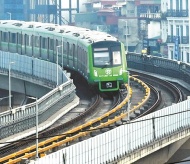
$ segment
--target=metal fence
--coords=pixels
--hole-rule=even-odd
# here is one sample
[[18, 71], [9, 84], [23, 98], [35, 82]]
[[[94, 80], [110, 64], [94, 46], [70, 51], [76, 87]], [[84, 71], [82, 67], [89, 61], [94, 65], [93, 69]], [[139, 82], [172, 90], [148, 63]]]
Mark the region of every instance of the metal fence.
[[[58, 81], [58, 85], [63, 83], [69, 80], [69, 79], [66, 74], [59, 65], [46, 61], [41, 60], [33, 57], [23, 56], [25, 55], [20, 55], [16, 53], [12, 53], [8, 52], [0, 51], [0, 68], [1, 70], [5, 70], [8, 72], [10, 64], [11, 64], [11, 70], [16, 73], [19, 74], [24, 74], [28, 76], [32, 76], [34, 78], [38, 78], [42, 80], [50, 81], [52, 83], [57, 84]], [[57, 74], [58, 76], [60, 78], [57, 78]]]
[[[2, 113], [0, 113], [0, 139], [2, 139], [9, 136], [30, 128], [34, 127], [36, 123], [36, 112], [38, 112], [39, 122], [40, 124], [46, 120], [55, 113], [61, 108], [73, 100], [75, 96], [75, 87], [72, 80], [59, 68], [58, 73], [59, 77], [63, 77], [59, 79], [59, 87], [55, 88], [45, 95], [37, 100], [36, 102], [26, 105], [15, 108]], [[38, 78], [40, 82], [41, 80], [46, 81], [51, 81], [52, 84], [56, 84], [57, 80], [56, 74], [57, 68], [57, 64], [50, 63], [33, 58], [7, 52], [0, 52], [0, 68], [2, 73], [8, 73], [9, 66], [10, 62], [15, 62], [12, 65], [12, 70], [14, 73], [13, 77], [25, 77], [25, 76], [33, 78]]]
[[137, 120], [133, 121], [128, 124], [119, 127], [97, 136], [65, 148], [42, 158], [40, 158], [36, 164], [53, 164], [67, 163], [88, 164], [98, 164], [109, 163], [112, 161], [116, 161], [116, 159], [123, 157], [135, 151], [155, 142], [159, 141], [167, 136], [171, 135], [176, 132], [190, 127], [190, 99], [183, 102], [163, 109], [143, 117]]
[[[37, 110], [36, 107], [36, 103], [38, 107], [38, 111], [39, 123], [41, 123], [48, 119], [49, 117], [55, 113], [62, 107], [73, 100], [75, 96], [75, 86], [74, 86], [72, 81], [70, 79], [69, 81], [61, 85], [57, 88], [56, 88], [41, 98], [37, 100], [37, 102], [33, 103], [27, 105], [12, 109], [12, 110], [1, 113], [0, 118], [0, 139], [4, 138], [22, 131], [33, 127], [36, 125], [36, 114]], [[58, 88], [62, 88], [61, 90]]]

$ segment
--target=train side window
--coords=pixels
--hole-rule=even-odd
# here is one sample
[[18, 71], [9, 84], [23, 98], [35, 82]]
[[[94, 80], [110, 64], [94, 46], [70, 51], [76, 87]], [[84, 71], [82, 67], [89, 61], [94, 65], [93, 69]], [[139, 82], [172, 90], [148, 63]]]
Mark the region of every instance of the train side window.
[[67, 44], [67, 53], [66, 51], [67, 55], [67, 64], [69, 64], [69, 54], [70, 46], [68, 41]]
[[78, 63], [77, 61], [78, 65], [79, 70], [81, 67], [81, 54], [82, 50], [81, 47], [79, 47], [78, 52]]
[[110, 47], [111, 51], [111, 55], [113, 56], [111, 56], [113, 64], [114, 65], [121, 65], [122, 62], [121, 57], [121, 51], [120, 46], [112, 46]]
[[25, 34], [23, 35], [22, 36], [22, 45], [26, 45], [26, 36], [28, 35]]
[[56, 45], [61, 46], [62, 45], [62, 41], [58, 41], [58, 44]]
[[42, 48], [46, 48], [46, 38], [43, 38], [42, 36], [41, 41], [41, 46]]
[[14, 38], [16, 40], [12, 42], [14, 43], [21, 44], [22, 44], [22, 34], [19, 33], [15, 34]]
[[30, 38], [27, 34], [26, 36], [26, 46], [29, 46], [30, 44]]
[[67, 42], [67, 49], [66, 52], [68, 56], [69, 53], [69, 42]]
[[[53, 44], [54, 44], [53, 46], [54, 50], [58, 51], [57, 50], [57, 46], [59, 46], [59, 41], [56, 39], [55, 39]], [[58, 47], [58, 50], [60, 53], [59, 49]]]
[[[10, 41], [8, 42], [12, 43], [16, 43], [16, 33], [10, 33]], [[18, 33], [18, 35], [19, 35], [19, 34]]]
[[44, 47], [48, 50], [46, 51], [49, 51], [49, 45], [50, 39], [48, 38], [46, 38], [46, 47]]
[[75, 54], [75, 44], [73, 44], [73, 50], [72, 54], [73, 53], [72, 55], [74, 58]]
[[50, 45], [49, 43], [50, 50], [54, 50], [54, 40], [52, 39], [50, 39]]
[[29, 39], [28, 45], [31, 46], [32, 46], [32, 42], [33, 44], [32, 40], [33, 36], [28, 36], [28, 41]]
[[70, 51], [69, 54], [71, 58], [73, 54], [73, 45], [71, 43], [70, 47]]
[[73, 44], [73, 65], [75, 68], [75, 64], [76, 52], [75, 44]]
[[113, 61], [113, 65], [120, 65], [121, 63], [121, 56], [120, 51], [113, 51], [112, 54]]
[[39, 36], [34, 36], [34, 43], [35, 47], [39, 47], [39, 38], [40, 40]]
[[2, 32], [2, 40], [3, 42], [7, 42], [8, 40], [8, 33], [6, 32]]
[[67, 48], [67, 43], [65, 42], [63, 42], [63, 53], [66, 54], [66, 49], [67, 51], [66, 46]]

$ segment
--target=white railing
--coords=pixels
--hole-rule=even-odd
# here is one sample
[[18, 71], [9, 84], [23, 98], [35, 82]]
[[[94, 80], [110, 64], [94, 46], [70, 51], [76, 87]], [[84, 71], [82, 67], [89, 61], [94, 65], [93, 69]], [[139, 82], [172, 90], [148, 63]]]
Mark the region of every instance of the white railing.
[[[144, 149], [150, 145], [175, 134], [181, 130], [189, 128], [190, 122], [190, 99], [185, 101], [168, 107], [138, 119], [128, 124], [124, 125], [100, 135], [78, 143], [74, 145], [70, 146], [51, 154], [39, 159], [35, 164], [53, 164], [67, 163], [88, 164], [92, 163], [97, 164], [103, 163], [110, 162], [133, 153], [133, 152]], [[138, 159], [135, 155], [133, 159], [131, 155], [129, 156], [131, 157], [128, 161], [124, 161], [129, 163]], [[139, 158], [142, 158], [142, 154], [139, 154]], [[168, 141], [169, 144], [172, 143]], [[156, 150], [159, 148], [157, 146]], [[182, 138], [182, 136], [179, 137]]]

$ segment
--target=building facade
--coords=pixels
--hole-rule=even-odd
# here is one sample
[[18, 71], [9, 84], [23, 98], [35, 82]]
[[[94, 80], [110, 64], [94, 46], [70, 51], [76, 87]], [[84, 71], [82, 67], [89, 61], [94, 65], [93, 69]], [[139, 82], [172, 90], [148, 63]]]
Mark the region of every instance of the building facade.
[[[73, 13], [78, 13], [79, 11], [79, 0], [76, 0], [76, 4], [74, 8], [71, 1], [72, 0], [65, 0], [63, 5], [63, 1], [59, 0], [9, 0], [0, 0], [0, 19], [4, 20], [7, 19], [15, 20], [32, 21], [48, 23], [63, 24], [69, 24], [73, 22], [72, 17]], [[63, 6], [66, 4], [68, 4], [67, 6]], [[66, 15], [69, 17], [66, 19]], [[67, 13], [65, 16], [65, 11]]]
[[26, 20], [26, 14], [25, 14], [27, 10], [26, 11], [26, 6], [24, 2], [26, 0], [0, 0], [0, 19], [4, 20], [7, 19], [22, 20]]
[[171, 59], [189, 63], [190, 61], [190, 41], [190, 37], [189, 33], [190, 29], [190, 11], [189, 13], [190, 8], [190, 4], [189, 0], [162, 0], [162, 13], [166, 15], [166, 21], [162, 21], [162, 28], [163, 30], [167, 24], [167, 31], [162, 30], [163, 32], [162, 38], [164, 35], [168, 37], [166, 41], [168, 49], [168, 58]]

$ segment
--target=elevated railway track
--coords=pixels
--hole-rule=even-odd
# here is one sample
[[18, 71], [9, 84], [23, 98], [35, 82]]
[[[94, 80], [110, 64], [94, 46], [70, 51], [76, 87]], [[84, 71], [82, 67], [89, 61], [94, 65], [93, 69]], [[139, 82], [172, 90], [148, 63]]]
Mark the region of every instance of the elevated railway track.
[[[126, 104], [131, 98], [132, 94], [132, 90], [129, 86], [125, 85], [128, 89], [128, 93], [124, 100], [121, 101], [120, 104], [115, 107], [112, 107], [109, 111], [102, 115], [94, 119], [92, 119], [84, 124], [77, 127], [73, 129], [69, 130], [62, 135], [62, 134], [59, 135], [50, 139], [48, 139], [39, 143], [39, 154], [45, 154], [51, 150], [55, 150], [56, 147], [61, 147], [64, 145], [70, 144], [72, 141], [76, 141], [76, 139], [80, 139], [86, 136], [90, 137], [92, 134], [92, 136], [96, 133], [95, 131], [105, 128], [113, 126], [116, 122], [126, 119], [127, 114], [128, 115], [127, 111], [122, 108], [126, 105]], [[1, 158], [0, 162], [4, 162], [7, 161], [7, 163], [16, 163], [24, 158], [29, 158], [33, 157], [33, 154], [35, 156], [36, 145], [31, 146], [31, 147], [24, 149], [25, 151], [22, 150], [7, 156]], [[140, 83], [137, 85], [141, 85], [141, 89], [144, 94], [142, 94], [144, 98], [140, 98], [141, 100], [141, 104], [136, 102], [138, 104], [131, 106], [131, 112], [139, 108], [144, 104], [145, 104], [149, 97], [150, 93], [150, 91], [146, 84], [139, 80], [135, 78], [131, 77], [134, 81], [134, 83]], [[73, 122], [72, 123], [78, 120], [79, 120], [87, 114], [89, 118], [89, 113], [92, 108], [91, 106], [90, 110], [88, 110], [80, 116], [71, 121]], [[45, 131], [47, 132], [42, 132], [45, 134], [52, 134], [52, 131]], [[62, 126], [56, 127], [59, 129], [65, 127], [65, 125], [60, 125]], [[69, 122], [65, 124], [67, 125], [72, 122]], [[55, 127], [54, 130], [56, 129]], [[27, 156], [25, 155], [28, 154]]]
[[[127, 114], [123, 114], [122, 116], [118, 116], [119, 111], [117, 114], [114, 111], [114, 116], [109, 115], [112, 113], [108, 113], [109, 117], [100, 117], [98, 121], [95, 123], [91, 122], [90, 125], [97, 125], [98, 129], [107, 128], [109, 125], [112, 129], [113, 127], [112, 125], [117, 122], [121, 122], [121, 120], [124, 120], [125, 123], [127, 116], [128, 118]], [[65, 143], [67, 145], [66, 143], [71, 143], [71, 140], [76, 141], [76, 139], [80, 139], [84, 137], [85, 136], [94, 135], [95, 131], [97, 131], [97, 129], [92, 128], [89, 130], [93, 130], [93, 135], [90, 131], [89, 133], [83, 132], [76, 135], [76, 136], [69, 140], [65, 140], [66, 142], [61, 142], [61, 144], [55, 144], [53, 147], [56, 145], [60, 147], [61, 147], [60, 145], [64, 145], [62, 144]], [[182, 93], [181, 93], [178, 91], [171, 91], [174, 93], [173, 96], [176, 101], [174, 101], [174, 103], [179, 102], [181, 101]], [[77, 130], [82, 131], [88, 127], [84, 127], [82, 126]], [[139, 112], [135, 112], [132, 110], [130, 110], [131, 112], [129, 113], [136, 113], [136, 115], [139, 115]], [[140, 106], [136, 105], [137, 108], [141, 108], [143, 106]], [[127, 102], [122, 103], [120, 104], [125, 104], [129, 101], [125, 101]], [[76, 133], [75, 131], [71, 131], [71, 133]], [[13, 159], [17, 158], [14, 155]], [[114, 121], [113, 122], [113, 117], [116, 120]], [[138, 79], [133, 80], [136, 81], [138, 81]], [[112, 117], [112, 121], [110, 121], [110, 117], [111, 119]], [[107, 123], [109, 120], [110, 122], [109, 124]], [[52, 145], [50, 144], [51, 146], [49, 148], [51, 147], [52, 149]], [[176, 89], [174, 90], [178, 90], [180, 89]], [[42, 151], [43, 153], [41, 154], [44, 154], [44, 152]], [[166, 86], [169, 88], [171, 88], [170, 87]], [[176, 87], [171, 87], [173, 88], [175, 88]], [[122, 110], [125, 111], [126, 113], [126, 110]], [[8, 162], [11, 162], [11, 158], [10, 161]], [[103, 121], [101, 122], [101, 119]], [[13, 161], [12, 161], [13, 163], [15, 162]], [[142, 105], [141, 102], [140, 104]], [[104, 124], [100, 124], [102, 123], [103, 123]], [[54, 147], [53, 150], [55, 149]], [[178, 92], [178, 96], [177, 94]], [[131, 108], [133, 109], [133, 107]], [[114, 126], [116, 126], [115, 124]], [[45, 152], [47, 152], [46, 150]], [[32, 158], [31, 156], [30, 158]], [[146, 94], [146, 91], [145, 92]]]

